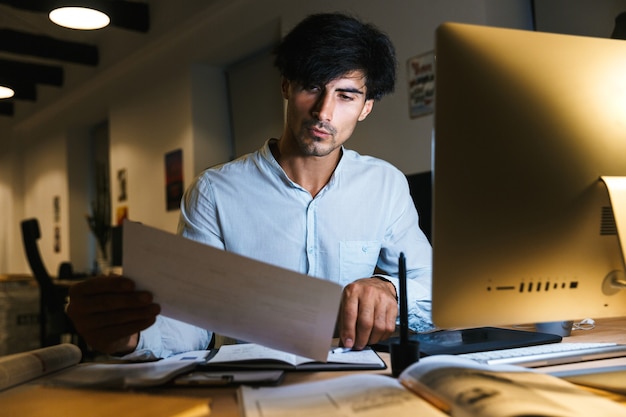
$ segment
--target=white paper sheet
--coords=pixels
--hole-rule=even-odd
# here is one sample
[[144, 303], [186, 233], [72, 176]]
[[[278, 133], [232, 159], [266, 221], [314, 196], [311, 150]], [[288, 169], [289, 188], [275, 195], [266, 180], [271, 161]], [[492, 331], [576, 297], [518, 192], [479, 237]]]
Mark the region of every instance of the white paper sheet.
[[136, 282], [138, 287], [152, 292], [156, 302], [161, 305], [162, 314], [224, 335], [322, 361], [326, 361], [334, 330], [342, 289], [340, 285], [260, 262], [202, 244], [182, 237], [133, 222], [125, 221], [123, 231], [123, 274]]
[[238, 400], [241, 415], [247, 417], [316, 417], [320, 416], [331, 417], [377, 417], [382, 416], [405, 417], [448, 417], [448, 415], [435, 408], [424, 400], [404, 388], [397, 379], [382, 375], [366, 374], [355, 374], [326, 380], [275, 387], [257, 387], [241, 386], [238, 391]]

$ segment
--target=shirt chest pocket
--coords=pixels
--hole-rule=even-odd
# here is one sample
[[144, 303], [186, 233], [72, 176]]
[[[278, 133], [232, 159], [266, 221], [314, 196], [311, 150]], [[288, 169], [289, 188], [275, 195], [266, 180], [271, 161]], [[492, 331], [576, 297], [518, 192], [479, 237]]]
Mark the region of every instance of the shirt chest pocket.
[[342, 241], [340, 244], [340, 284], [344, 286], [357, 279], [370, 277], [373, 273], [378, 259], [381, 246], [380, 241]]

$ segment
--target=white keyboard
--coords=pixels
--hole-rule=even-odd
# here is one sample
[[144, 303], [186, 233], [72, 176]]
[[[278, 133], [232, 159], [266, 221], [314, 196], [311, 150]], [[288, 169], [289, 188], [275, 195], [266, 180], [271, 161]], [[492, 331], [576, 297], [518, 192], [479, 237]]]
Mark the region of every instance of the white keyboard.
[[606, 343], [553, 343], [526, 347], [461, 354], [459, 356], [475, 360], [478, 362], [488, 364], [511, 364], [528, 367], [536, 367], [569, 363], [626, 356], [626, 344]]

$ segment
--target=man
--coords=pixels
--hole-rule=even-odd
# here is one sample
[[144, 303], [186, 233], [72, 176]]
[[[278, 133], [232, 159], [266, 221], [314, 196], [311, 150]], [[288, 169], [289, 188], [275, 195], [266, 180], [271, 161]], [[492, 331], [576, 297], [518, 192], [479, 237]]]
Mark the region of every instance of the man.
[[[410, 326], [416, 330], [430, 329], [430, 293], [431, 247], [418, 225], [418, 217], [403, 174], [386, 162], [358, 154], [343, 147], [358, 123], [366, 118], [372, 110], [374, 102], [394, 89], [396, 64], [395, 51], [388, 37], [372, 26], [343, 14], [318, 14], [307, 17], [287, 35], [276, 50], [276, 64], [282, 75], [281, 90], [287, 105], [285, 128], [279, 139], [269, 139], [260, 150], [231, 162], [205, 171], [194, 182], [183, 197], [179, 233], [191, 239], [283, 267], [340, 283], [344, 288], [337, 326], [338, 335], [344, 346], [359, 349], [388, 337], [394, 331], [398, 312], [397, 293], [398, 255], [406, 253], [408, 273]], [[68, 311], [78, 330], [95, 349], [109, 353], [126, 353], [146, 350], [157, 356], [166, 356], [180, 351], [207, 348], [212, 333], [158, 315], [159, 309], [148, 293], [134, 290], [133, 282], [123, 277], [106, 277], [73, 286]]]

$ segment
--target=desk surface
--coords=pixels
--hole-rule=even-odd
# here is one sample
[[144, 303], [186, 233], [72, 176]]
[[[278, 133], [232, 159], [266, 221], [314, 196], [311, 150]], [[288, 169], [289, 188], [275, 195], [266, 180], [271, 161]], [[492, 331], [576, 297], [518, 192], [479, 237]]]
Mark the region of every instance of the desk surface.
[[[30, 284], [36, 287], [37, 282], [33, 276], [28, 274], [0, 274], [0, 284], [5, 283], [15, 283]], [[55, 277], [51, 277], [53, 284], [64, 287], [68, 287], [76, 283], [87, 279], [92, 276], [86, 275], [78, 278], [72, 279], [60, 279]]]
[[[564, 338], [563, 342], [605, 342], [626, 343], [626, 317], [624, 318], [599, 319], [592, 330], [574, 330], [571, 336]], [[182, 388], [174, 391], [170, 389], [163, 391], [169, 393], [185, 393], [185, 395], [202, 396], [210, 397], [212, 401], [211, 416], [226, 417], [240, 417], [235, 388], [190, 389]], [[327, 379], [349, 374], [352, 372], [287, 372], [283, 385]], [[384, 371], [374, 371], [380, 374], [391, 375], [389, 357], [388, 353], [379, 353], [388, 365], [388, 369]], [[613, 399], [618, 399], [617, 397], [609, 396]], [[625, 402], [622, 397], [620, 402]]]
[[[197, 398], [205, 398], [211, 401], [211, 409], [210, 416], [225, 417], [237, 417], [241, 415], [238, 407], [237, 396], [237, 389], [233, 387], [211, 388], [180, 387], [182, 388], [162, 388], [150, 390], [151, 395], [166, 394]], [[573, 330], [571, 337], [563, 338], [567, 342], [609, 342], [626, 343], [626, 317], [618, 319], [604, 319], [596, 320], [596, 327], [591, 330]], [[352, 373], [353, 372], [287, 372], [282, 384], [285, 385], [334, 378]], [[12, 390], [0, 392], [0, 403], [9, 396], [11, 391], [33, 389], [36, 385], [25, 384]], [[362, 372], [372, 372], [391, 376], [390, 368], [383, 371], [358, 371]], [[606, 396], [610, 398], [626, 404], [626, 398], [610, 395]], [[381, 352], [380, 356], [389, 364], [389, 355]], [[129, 410], [129, 415], [132, 415], [132, 410]]]

